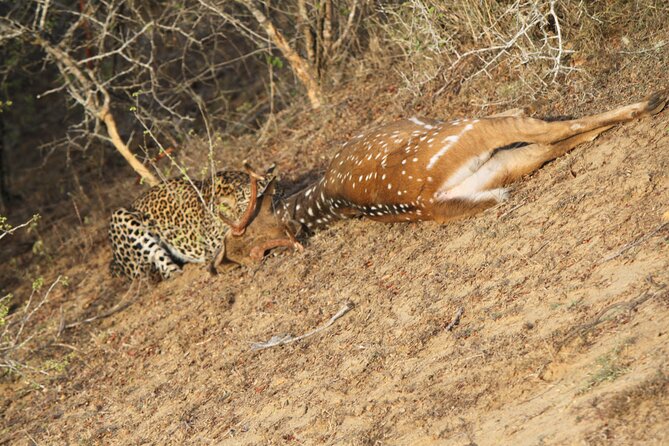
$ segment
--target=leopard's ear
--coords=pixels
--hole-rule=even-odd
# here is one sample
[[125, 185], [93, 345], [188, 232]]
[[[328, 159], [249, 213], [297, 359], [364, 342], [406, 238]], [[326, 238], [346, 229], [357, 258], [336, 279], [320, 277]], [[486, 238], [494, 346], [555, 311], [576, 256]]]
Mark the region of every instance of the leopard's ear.
[[276, 175], [274, 173], [276, 169], [276, 163], [272, 163], [266, 170], [265, 175], [263, 175], [267, 178], [272, 178]]
[[261, 207], [266, 205], [267, 202], [271, 206], [273, 202], [273, 196], [275, 195], [276, 183], [276, 177], [271, 177], [263, 189], [258, 191], [258, 196], [261, 197], [269, 196], [269, 200], [261, 200]]
[[275, 164], [270, 169], [269, 168], [264, 176], [264, 180], [260, 180], [258, 184], [259, 187], [258, 192], [258, 196], [265, 195], [263, 194], [268, 194], [273, 196], [275, 193], [275, 189], [276, 177], [273, 173], [275, 169]]

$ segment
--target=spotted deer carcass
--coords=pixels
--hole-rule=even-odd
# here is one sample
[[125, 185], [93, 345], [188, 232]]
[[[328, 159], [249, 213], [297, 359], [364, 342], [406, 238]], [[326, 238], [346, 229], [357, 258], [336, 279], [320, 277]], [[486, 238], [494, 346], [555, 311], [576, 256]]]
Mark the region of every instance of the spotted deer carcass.
[[[430, 220], [442, 222], [473, 215], [508, 198], [507, 185], [567, 152], [579, 144], [593, 139], [616, 124], [659, 113], [667, 103], [669, 90], [664, 90], [643, 101], [584, 118], [560, 121], [550, 121], [522, 116], [493, 116], [485, 118], [445, 121], [417, 118], [401, 120], [358, 135], [346, 143], [334, 157], [322, 178], [296, 194], [278, 201], [271, 212], [267, 210], [250, 222], [249, 227], [255, 225], [291, 233], [291, 239], [300, 228], [315, 229], [323, 227], [339, 219], [362, 216], [381, 222], [404, 222]], [[237, 246], [254, 245], [251, 237], [242, 235], [234, 241]]]
[[331, 161], [323, 177], [314, 184], [281, 202], [277, 210], [283, 222], [295, 222], [307, 228], [319, 228], [341, 218], [361, 216], [384, 222], [433, 220], [443, 222], [477, 213], [508, 198], [508, 190], [505, 186], [569, 151], [577, 145], [591, 140], [614, 125], [660, 112], [666, 104], [669, 90], [664, 90], [641, 102], [579, 119], [552, 122], [523, 116], [498, 116], [476, 119], [464, 119], [445, 122], [419, 118], [401, 120], [358, 135], [344, 145]]

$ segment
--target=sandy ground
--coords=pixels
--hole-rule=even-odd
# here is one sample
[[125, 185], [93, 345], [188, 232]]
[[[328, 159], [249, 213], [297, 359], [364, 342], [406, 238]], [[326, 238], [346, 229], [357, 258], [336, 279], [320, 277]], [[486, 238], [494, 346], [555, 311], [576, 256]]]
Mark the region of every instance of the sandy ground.
[[[40, 324], [47, 328], [61, 327], [59, 338], [44, 351], [61, 364], [37, 385], [18, 378], [0, 386], [1, 418], [0, 445], [104, 444], [247, 445], [333, 444], [352, 445], [596, 445], [665, 444], [669, 443], [669, 227], [660, 216], [669, 209], [669, 110], [657, 116], [617, 127], [550, 164], [515, 186], [509, 201], [474, 218], [442, 226], [431, 223], [387, 225], [360, 220], [339, 223], [307, 240], [305, 253], [275, 253], [256, 269], [232, 269], [212, 278], [202, 266], [189, 265], [180, 277], [156, 285], [141, 281], [130, 287], [107, 276], [109, 253], [102, 216], [92, 222], [86, 237], [63, 245], [73, 258], [52, 264], [51, 273], [66, 272], [71, 286], [54, 290]], [[292, 344], [256, 351], [250, 345], [283, 334], [301, 335], [324, 324], [346, 304], [352, 309], [320, 333]], [[560, 106], [563, 112], [595, 111], [606, 101], [627, 102], [653, 90], [641, 85], [636, 91], [602, 98], [584, 107], [578, 100]], [[316, 145], [303, 170], [317, 169], [334, 149]], [[278, 161], [285, 163], [299, 148]]]

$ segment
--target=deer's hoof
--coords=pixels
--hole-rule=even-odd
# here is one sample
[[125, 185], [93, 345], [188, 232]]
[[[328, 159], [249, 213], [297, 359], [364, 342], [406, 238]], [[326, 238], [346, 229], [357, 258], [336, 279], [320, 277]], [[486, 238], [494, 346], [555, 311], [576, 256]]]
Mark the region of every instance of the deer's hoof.
[[650, 96], [647, 101], [646, 112], [651, 115], [655, 115], [663, 110], [669, 100], [669, 89], [666, 89], [655, 93]]

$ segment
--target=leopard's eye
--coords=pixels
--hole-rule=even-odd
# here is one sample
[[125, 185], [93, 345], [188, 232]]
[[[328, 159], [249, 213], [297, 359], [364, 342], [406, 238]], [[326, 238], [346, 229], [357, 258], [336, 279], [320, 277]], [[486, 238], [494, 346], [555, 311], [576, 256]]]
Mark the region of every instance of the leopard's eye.
[[228, 213], [231, 209], [231, 207], [226, 203], [220, 203], [218, 207], [219, 207], [219, 211], [223, 213]]

